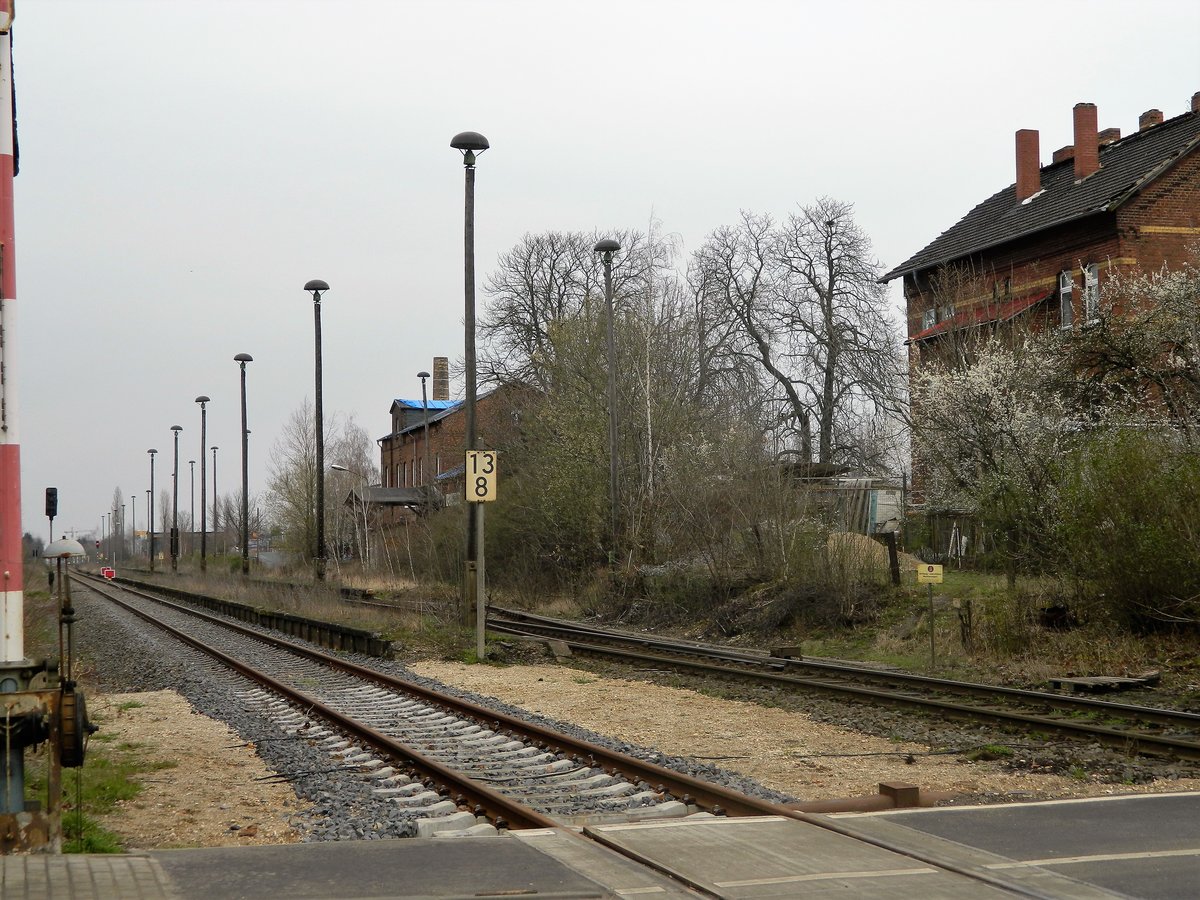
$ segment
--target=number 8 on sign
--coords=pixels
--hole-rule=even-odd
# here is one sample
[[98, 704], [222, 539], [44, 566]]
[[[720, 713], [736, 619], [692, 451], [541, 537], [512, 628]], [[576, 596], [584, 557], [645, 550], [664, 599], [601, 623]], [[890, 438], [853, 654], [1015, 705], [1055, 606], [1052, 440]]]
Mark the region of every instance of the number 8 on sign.
[[497, 473], [498, 453], [492, 450], [467, 450], [465, 461], [465, 493], [467, 502], [489, 502], [497, 499]]

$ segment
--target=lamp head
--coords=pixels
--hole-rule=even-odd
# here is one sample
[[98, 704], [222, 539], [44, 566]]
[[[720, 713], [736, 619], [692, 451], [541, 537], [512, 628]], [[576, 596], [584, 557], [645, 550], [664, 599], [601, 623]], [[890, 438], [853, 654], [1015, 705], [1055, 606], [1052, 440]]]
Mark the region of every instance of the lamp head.
[[201, 395], [195, 398], [195, 402], [200, 404], [204, 404], [210, 402], [210, 398], [205, 395]]
[[183, 430], [182, 425], [173, 425], [170, 430], [177, 433]]
[[151, 455], [152, 456], [158, 452], [157, 449], [152, 448], [147, 450], [147, 453]]
[[330, 465], [330, 469], [335, 471], [344, 472], [349, 472], [349, 469], [343, 465], [334, 463]]
[[480, 133], [472, 131], [466, 131], [458, 134], [453, 137], [450, 144], [452, 148], [459, 150], [463, 153], [464, 165], [469, 168], [474, 168], [477, 153], [481, 153], [490, 147], [488, 140]]
[[431, 377], [429, 372], [425, 371], [420, 371], [422, 372], [417, 373], [417, 377], [423, 381]]
[[619, 250], [620, 246], [618, 242], [610, 238], [606, 238], [597, 242], [594, 248], [594, 252], [608, 254], [612, 253]]
[[240, 363], [244, 367], [245, 363], [253, 361], [253, 357], [247, 353], [238, 353], [234, 358], [234, 360]]
[[314, 302], [320, 302], [321, 294], [329, 290], [329, 286], [326, 281], [319, 279], [308, 280], [303, 289], [312, 294]]

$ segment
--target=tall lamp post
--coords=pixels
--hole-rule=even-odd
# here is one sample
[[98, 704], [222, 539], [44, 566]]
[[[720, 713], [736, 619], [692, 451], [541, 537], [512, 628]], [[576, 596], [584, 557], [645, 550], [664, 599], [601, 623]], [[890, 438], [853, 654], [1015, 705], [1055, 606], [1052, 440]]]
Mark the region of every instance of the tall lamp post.
[[619, 243], [612, 239], [602, 239], [594, 246], [594, 251], [601, 254], [605, 277], [607, 361], [608, 373], [608, 408], [610, 521], [612, 549], [611, 562], [616, 563], [619, 543], [618, 451], [617, 400], [612, 271], [612, 255], [621, 248]]
[[215, 445], [211, 447], [213, 463], [213, 514], [214, 550], [214, 554], [216, 551], [216, 541], [219, 528], [219, 495], [217, 489], [217, 452], [219, 447]]
[[326, 563], [324, 487], [325, 476], [324, 455], [322, 379], [321, 309], [321, 295], [330, 289], [326, 281], [314, 279], [307, 282], [304, 287], [305, 291], [311, 293], [313, 301], [315, 345], [315, 405], [316, 471], [317, 475], [316, 490], [316, 543], [314, 559], [316, 580], [324, 580]]
[[[200, 505], [201, 509], [200, 550], [200, 564], [201, 572], [206, 572], [206, 559], [207, 547], [206, 538], [207, 532], [206, 509], [206, 405], [211, 399], [204, 395], [196, 397], [195, 402], [200, 405], [201, 417], [200, 451], [201, 481]], [[215, 477], [215, 457], [214, 459], [214, 479]]]
[[253, 361], [253, 357], [246, 353], [239, 353], [233, 358], [240, 364], [241, 412], [242, 483], [242, 499], [241, 510], [242, 526], [241, 530], [242, 574], [247, 577], [249, 573], [249, 559], [248, 546], [249, 534], [248, 511], [248, 440], [246, 394], [246, 363]]
[[158, 451], [154, 448], [147, 451], [150, 456], [150, 486], [147, 503], [149, 528], [149, 564], [151, 575], [155, 569], [155, 544], [153, 498], [154, 488], [154, 468], [155, 456]]
[[[428, 485], [431, 475], [430, 465], [429, 424], [427, 389], [426, 385], [431, 373], [422, 371], [416, 374], [421, 382], [422, 398], [424, 442], [422, 486]], [[424, 499], [427, 511], [432, 499], [432, 492], [426, 486]]]
[[136, 555], [136, 492], [132, 492], [129, 499], [130, 505], [131, 527], [131, 550], [130, 555], [131, 561]]
[[[474, 228], [475, 167], [477, 155], [490, 148], [488, 140], [478, 132], [461, 132], [452, 138], [451, 147], [462, 152], [465, 179], [464, 229], [465, 357], [465, 450], [477, 450], [476, 423], [477, 371], [476, 360]], [[483, 508], [479, 502], [467, 502], [468, 513], [463, 593], [462, 622], [469, 625], [474, 614], [477, 634], [477, 656], [482, 658], [484, 654], [483, 634], [485, 622], [484, 606], [485, 600], [483, 537]], [[468, 499], [464, 486], [464, 500]]]
[[189, 554], [194, 553], [195, 529], [195, 521], [194, 517], [195, 505], [195, 460], [189, 460], [190, 476], [189, 535]]
[[[125, 554], [124, 539], [126, 531], [124, 524], [126, 507], [126, 503], [121, 505], [119, 541], [119, 551], [121, 554]], [[131, 558], [132, 553], [128, 554]]]
[[183, 427], [179, 425], [174, 425], [170, 427], [174, 435], [174, 449], [172, 481], [173, 485], [172, 514], [172, 523], [170, 541], [171, 566], [174, 573], [178, 571], [179, 546], [178, 513], [179, 436]]

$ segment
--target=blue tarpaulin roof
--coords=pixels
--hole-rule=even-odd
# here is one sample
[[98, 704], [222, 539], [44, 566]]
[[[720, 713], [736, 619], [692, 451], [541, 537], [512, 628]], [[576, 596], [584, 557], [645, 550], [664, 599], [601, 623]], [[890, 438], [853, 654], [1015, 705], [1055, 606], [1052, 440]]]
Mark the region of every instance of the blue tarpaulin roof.
[[428, 400], [424, 405], [420, 399], [415, 400], [398, 398], [393, 401], [394, 405], [398, 404], [403, 407], [420, 410], [426, 407], [431, 410], [444, 410], [458, 405], [463, 401], [453, 400]]

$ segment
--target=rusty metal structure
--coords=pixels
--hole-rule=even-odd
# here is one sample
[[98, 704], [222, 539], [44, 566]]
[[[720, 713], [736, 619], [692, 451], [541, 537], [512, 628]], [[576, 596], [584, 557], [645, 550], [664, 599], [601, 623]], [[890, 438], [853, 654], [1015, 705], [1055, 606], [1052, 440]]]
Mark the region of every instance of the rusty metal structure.
[[[35, 851], [60, 852], [62, 841], [61, 804], [62, 769], [83, 766], [88, 738], [96, 729], [88, 719], [85, 698], [73, 679], [73, 628], [75, 616], [66, 566], [72, 558], [84, 558], [85, 552], [77, 540], [61, 539], [46, 547], [45, 556], [57, 566], [56, 578], [59, 619], [58, 628], [59, 660], [28, 660], [0, 663], [0, 704], [2, 708], [3, 744], [0, 788], [0, 854]], [[46, 770], [44, 795], [35, 799], [27, 798], [25, 779], [25, 751], [48, 742], [50, 747], [43, 757]]]

